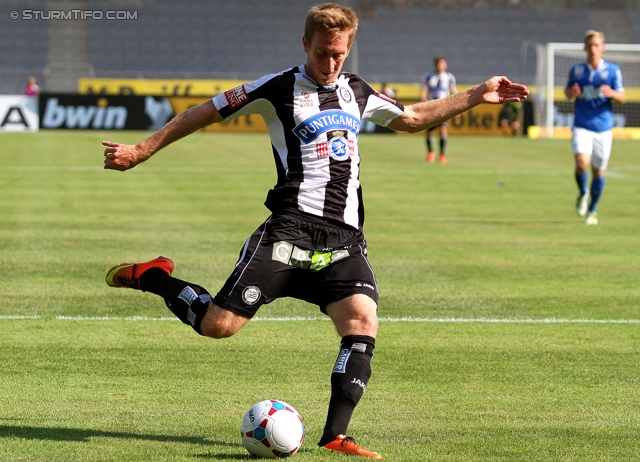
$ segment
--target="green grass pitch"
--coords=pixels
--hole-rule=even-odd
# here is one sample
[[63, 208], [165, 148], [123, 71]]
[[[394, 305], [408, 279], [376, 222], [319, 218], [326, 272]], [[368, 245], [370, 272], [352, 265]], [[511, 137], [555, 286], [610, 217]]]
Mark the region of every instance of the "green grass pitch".
[[[349, 428], [356, 441], [394, 461], [633, 461], [640, 452], [640, 284], [640, 161], [637, 141], [615, 141], [597, 226], [589, 227], [572, 211], [576, 195], [569, 141], [479, 137], [450, 137], [447, 165], [425, 163], [424, 136], [363, 135], [360, 141], [369, 256], [379, 281], [381, 322], [371, 382]], [[258, 317], [232, 338], [218, 341], [201, 337], [173, 318], [158, 297], [134, 291], [108, 288], [103, 279], [109, 266], [166, 255], [176, 262], [175, 275], [217, 291], [231, 270], [245, 238], [269, 215], [262, 203], [276, 176], [267, 135], [198, 133], [175, 144], [130, 172], [103, 171], [101, 139], [137, 143], [148, 132], [53, 132], [0, 134], [0, 419], [0, 461], [149, 461], [250, 460], [240, 441], [240, 422], [247, 409], [258, 400], [280, 398], [296, 407], [306, 423], [306, 439], [295, 461], [346, 460], [341, 454], [318, 453], [314, 448], [322, 432], [329, 393], [329, 376], [340, 342], [330, 323], [312, 306], [288, 298], [262, 308]]]

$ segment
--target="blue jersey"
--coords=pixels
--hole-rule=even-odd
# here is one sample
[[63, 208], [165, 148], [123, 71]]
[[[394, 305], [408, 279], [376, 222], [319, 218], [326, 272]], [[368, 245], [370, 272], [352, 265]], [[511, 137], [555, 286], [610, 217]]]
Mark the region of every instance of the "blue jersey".
[[613, 126], [612, 100], [603, 96], [599, 88], [603, 85], [607, 85], [618, 92], [624, 90], [622, 77], [620, 69], [617, 65], [601, 60], [600, 64], [593, 70], [586, 62], [574, 65], [570, 70], [567, 89], [577, 83], [581, 90], [581, 94], [574, 102], [574, 127], [583, 128], [595, 132], [609, 131]]

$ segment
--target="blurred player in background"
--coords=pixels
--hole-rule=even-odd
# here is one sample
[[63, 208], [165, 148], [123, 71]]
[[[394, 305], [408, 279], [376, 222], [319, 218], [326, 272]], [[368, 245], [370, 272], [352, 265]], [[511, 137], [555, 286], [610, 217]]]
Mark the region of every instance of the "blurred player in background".
[[[247, 240], [227, 281], [217, 295], [212, 296], [202, 286], [172, 277], [174, 263], [163, 256], [144, 263], [123, 263], [107, 271], [106, 283], [113, 287], [126, 287], [156, 294], [163, 298], [167, 307], [183, 322], [202, 335], [214, 338], [233, 336], [253, 317], [261, 306], [281, 297], [294, 297], [314, 304], [331, 319], [341, 340], [338, 357], [331, 373], [331, 391], [325, 427], [318, 446], [334, 451], [371, 458], [382, 458], [379, 454], [361, 447], [346, 433], [352, 414], [368, 385], [378, 326], [378, 292], [376, 279], [367, 259], [367, 246], [363, 230], [364, 212], [359, 174], [361, 160], [358, 145], [359, 128], [363, 119], [400, 131], [416, 132], [438, 124], [481, 103], [501, 104], [526, 98], [528, 91], [525, 86], [511, 82], [505, 77], [496, 77], [449, 98], [417, 103], [407, 107], [375, 90], [357, 75], [340, 71], [353, 43], [358, 21], [353, 9], [331, 3], [314, 6], [308, 13], [302, 44], [307, 57], [306, 63], [231, 89], [198, 106], [179, 114], [161, 129], [134, 146], [104, 141], [104, 168], [123, 171], [134, 167], [170, 144], [210, 124], [224, 122], [249, 114], [259, 114], [265, 119], [271, 140], [270, 153], [276, 162], [277, 184], [269, 191], [265, 204], [272, 214]], [[194, 190], [212, 186], [193, 184]]]
[[[598, 225], [596, 208], [605, 184], [605, 175], [611, 151], [612, 143], [613, 112], [612, 105], [614, 101], [623, 105], [626, 100], [620, 68], [616, 65], [606, 61], [602, 57], [605, 50], [604, 35], [600, 31], [588, 30], [584, 37], [584, 49], [586, 53], [586, 62], [574, 65], [570, 71], [565, 93], [568, 98], [575, 98], [572, 143], [575, 160], [575, 177], [579, 191], [575, 207], [578, 215], [586, 218], [586, 225]], [[587, 188], [588, 178], [588, 169], [591, 164], [592, 180], [590, 189]]]
[[516, 136], [521, 134], [522, 106], [522, 102], [515, 102], [513, 103], [505, 103], [502, 108], [499, 114], [499, 125], [502, 135], [512, 135]]
[[[457, 93], [456, 82], [454, 75], [447, 71], [447, 62], [445, 56], [438, 56], [434, 58], [434, 64], [435, 70], [424, 74], [421, 96], [421, 101], [427, 101], [441, 99]], [[427, 161], [432, 162], [435, 160], [434, 145], [435, 138], [434, 133], [438, 129], [440, 138], [439, 149], [439, 159], [440, 163], [446, 163], [446, 147], [448, 136], [448, 121], [445, 120], [440, 124], [427, 128], [426, 134], [427, 154]]]
[[391, 98], [395, 99], [395, 97], [396, 95], [394, 90], [390, 87], [388, 83], [387, 84], [386, 82], [382, 84], [381, 92], [385, 95]]

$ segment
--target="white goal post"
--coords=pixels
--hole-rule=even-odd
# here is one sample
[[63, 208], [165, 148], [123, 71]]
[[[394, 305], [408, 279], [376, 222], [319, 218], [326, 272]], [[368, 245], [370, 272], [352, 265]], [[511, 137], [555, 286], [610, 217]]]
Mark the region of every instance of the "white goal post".
[[[538, 89], [538, 94], [535, 102], [536, 110], [535, 124], [545, 129], [540, 131], [540, 137], [552, 138], [560, 132], [567, 133], [570, 129], [573, 119], [573, 109], [568, 110], [569, 101], [564, 95], [564, 88], [566, 84], [571, 66], [586, 60], [586, 56], [583, 43], [567, 43], [551, 42], [544, 45], [540, 43], [537, 47], [536, 81]], [[627, 95], [627, 102], [631, 104], [621, 112], [620, 105], [614, 105], [614, 123], [617, 128], [623, 128], [636, 127], [640, 132], [640, 44], [611, 44], [605, 43], [604, 59], [620, 66]]]

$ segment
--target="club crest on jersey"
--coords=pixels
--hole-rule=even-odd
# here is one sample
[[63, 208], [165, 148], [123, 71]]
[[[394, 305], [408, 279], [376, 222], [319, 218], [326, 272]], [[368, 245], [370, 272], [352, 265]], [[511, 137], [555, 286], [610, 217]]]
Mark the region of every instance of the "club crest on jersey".
[[338, 92], [341, 97], [346, 103], [350, 103], [352, 101], [352, 97], [351, 93], [348, 89], [344, 87], [340, 87], [338, 91]]
[[233, 109], [249, 101], [248, 95], [243, 85], [241, 85], [225, 92], [225, 97], [230, 107]]
[[360, 130], [360, 120], [356, 117], [343, 111], [337, 110], [327, 110], [313, 115], [301, 123], [293, 129], [293, 133], [305, 144], [309, 144], [321, 135], [334, 130], [345, 130], [351, 132], [357, 137]]

